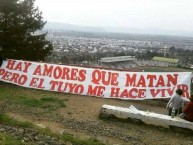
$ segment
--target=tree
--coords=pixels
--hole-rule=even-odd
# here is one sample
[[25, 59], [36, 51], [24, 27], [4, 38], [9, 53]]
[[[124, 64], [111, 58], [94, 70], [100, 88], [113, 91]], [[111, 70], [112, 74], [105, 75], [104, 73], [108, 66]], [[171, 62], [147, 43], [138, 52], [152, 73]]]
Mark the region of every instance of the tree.
[[50, 54], [53, 48], [51, 43], [45, 39], [47, 34], [42, 32], [41, 31], [46, 23], [43, 19], [42, 14], [39, 10], [39, 9], [34, 7], [34, 4], [35, 0], [0, 0], [0, 46], [2, 49], [2, 55], [7, 58], [17, 59], [32, 60], [36, 61], [43, 60], [49, 54]]

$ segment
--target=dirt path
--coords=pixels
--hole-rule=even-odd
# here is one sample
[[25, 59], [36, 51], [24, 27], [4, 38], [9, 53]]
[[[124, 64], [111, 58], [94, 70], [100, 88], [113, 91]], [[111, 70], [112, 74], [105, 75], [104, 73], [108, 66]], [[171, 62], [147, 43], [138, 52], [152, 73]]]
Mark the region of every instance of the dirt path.
[[107, 99], [85, 96], [73, 95], [69, 95], [58, 96], [68, 100], [65, 105], [68, 107], [58, 110], [55, 115], [60, 117], [54, 120], [54, 116], [51, 118], [34, 118], [33, 115], [27, 114], [23, 115], [18, 113], [9, 113], [9, 115], [19, 120], [23, 120], [30, 121], [43, 127], [48, 127], [52, 130], [60, 133], [65, 132], [81, 138], [96, 138], [103, 142], [107, 144], [114, 145], [176, 145], [186, 145], [193, 144], [193, 137], [182, 133], [178, 133], [170, 131], [169, 130], [153, 126], [141, 125], [130, 122], [122, 122], [115, 120], [101, 120], [98, 118], [100, 109], [103, 104], [116, 105], [116, 106], [127, 107], [131, 105], [131, 104], [138, 108], [142, 110], [148, 110], [159, 113], [166, 114], [167, 112], [165, 109], [164, 104], [165, 102], [160, 105], [159, 101], [154, 100], [152, 101], [127, 101], [112, 99]]
[[155, 106], [151, 104], [151, 107], [149, 104], [145, 104], [140, 101], [130, 101], [114, 99], [107, 99], [94, 97], [86, 96], [72, 95], [67, 96], [68, 100], [67, 108], [60, 111], [61, 114], [66, 118], [72, 118], [80, 120], [94, 120], [98, 119], [98, 117], [100, 110], [101, 106], [105, 104], [119, 106], [124, 107], [128, 107], [131, 105], [133, 105], [138, 108], [144, 110], [149, 110], [166, 114], [168, 112], [162, 107], [155, 107]]

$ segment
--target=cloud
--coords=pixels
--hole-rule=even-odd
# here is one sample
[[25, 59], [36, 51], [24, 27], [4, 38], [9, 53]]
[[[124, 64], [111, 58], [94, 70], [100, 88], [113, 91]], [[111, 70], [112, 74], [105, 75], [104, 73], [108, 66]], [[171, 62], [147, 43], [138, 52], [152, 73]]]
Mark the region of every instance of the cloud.
[[193, 4], [193, 0], [185, 0], [187, 1], [181, 0], [50, 0], [45, 2], [45, 0], [36, 0], [36, 5], [38, 5], [40, 10], [42, 10], [44, 18], [48, 21], [62, 22], [66, 23], [83, 25], [88, 26], [105, 26], [120, 27], [143, 28], [156, 28], [163, 29], [184, 30], [188, 30], [193, 29], [193, 10], [192, 8]]

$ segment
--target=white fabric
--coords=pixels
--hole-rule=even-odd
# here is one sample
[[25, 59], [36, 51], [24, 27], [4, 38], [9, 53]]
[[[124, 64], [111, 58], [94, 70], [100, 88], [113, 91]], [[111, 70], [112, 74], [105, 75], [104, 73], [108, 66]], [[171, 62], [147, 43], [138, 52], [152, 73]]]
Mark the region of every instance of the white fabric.
[[99, 68], [89, 68], [70, 66], [53, 64], [33, 62], [28, 61], [14, 60], [8, 60], [4, 61], [0, 69], [0, 80], [6, 82], [11, 83], [25, 87], [45, 90], [76, 94], [93, 96], [109, 98], [138, 100], [149, 99], [156, 99], [169, 98], [175, 95], [176, 88], [181, 88], [184, 92], [183, 97], [189, 98], [190, 90], [190, 84], [192, 72], [132, 72], [120, 71], [106, 70]]

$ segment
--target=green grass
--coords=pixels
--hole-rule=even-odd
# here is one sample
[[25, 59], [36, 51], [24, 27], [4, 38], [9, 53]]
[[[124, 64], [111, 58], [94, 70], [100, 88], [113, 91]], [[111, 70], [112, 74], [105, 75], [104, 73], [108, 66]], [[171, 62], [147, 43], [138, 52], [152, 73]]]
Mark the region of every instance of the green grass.
[[192, 70], [188, 69], [181, 68], [169, 67], [137, 67], [135, 68], [134, 69], [134, 70], [143, 71], [144, 69], [144, 72], [188, 72], [188, 71], [192, 72]]
[[0, 145], [21, 145], [21, 140], [17, 139], [17, 138], [10, 135], [4, 134], [5, 133], [0, 133]]
[[41, 134], [45, 134], [51, 136], [55, 136], [53, 137], [59, 138], [64, 141], [68, 141], [72, 143], [74, 143], [80, 145], [106, 145], [102, 143], [95, 138], [86, 139], [82, 139], [72, 136], [74, 135], [66, 134], [60, 135], [52, 132], [49, 128], [42, 128], [40, 129], [40, 128], [38, 129]]
[[34, 128], [35, 127], [32, 123], [28, 122], [24, 122], [18, 121], [12, 118], [11, 118], [5, 114], [1, 114], [0, 117], [0, 122], [1, 124], [5, 124], [9, 125], [14, 126], [25, 128]]
[[22, 106], [29, 107], [39, 108], [48, 111], [46, 112], [53, 111], [58, 110], [58, 109], [66, 107], [66, 106], [65, 102], [68, 101], [64, 99], [60, 99], [58, 96], [57, 98], [58, 94], [59, 93], [46, 91], [30, 89], [17, 86], [11, 84], [1, 83], [0, 81], [0, 101], [2, 102], [6, 102], [6, 104], [14, 104]]
[[[35, 129], [41, 134], [49, 135], [50, 136], [59, 138], [64, 141], [68, 141], [72, 143], [75, 143], [81, 145], [106, 145], [96, 140], [98, 139], [93, 138], [87, 139], [81, 139], [68, 134], [64, 134], [62, 135], [54, 133], [48, 128], [40, 128], [32, 123], [28, 122], [24, 122], [18, 121], [12, 118], [11, 118], [5, 114], [1, 115], [0, 116], [0, 122], [1, 124], [5, 124], [11, 126], [24, 128]], [[12, 136], [10, 136], [5, 134], [1, 134], [0, 132], [0, 145], [20, 145], [21, 143], [21, 141]]]
[[[28, 108], [26, 109], [35, 108], [39, 108], [45, 110], [45, 109], [51, 111], [66, 107], [65, 102], [68, 100], [59, 98], [62, 97], [67, 94], [65, 94], [53, 92], [38, 90], [30, 89], [17, 86], [0, 82], [0, 102], [7, 102], [7, 104], [13, 104], [19, 106], [24, 106]], [[3, 124], [24, 128], [36, 129], [40, 134], [43, 134], [56, 137], [59, 138], [65, 142], [66, 141], [67, 141], [81, 145], [105, 145], [96, 139], [95, 138], [85, 139], [81, 139], [68, 134], [64, 134], [62, 135], [54, 133], [48, 128], [40, 128], [32, 123], [28, 122], [24, 122], [18, 121], [4, 114], [0, 114], [0, 123]], [[1, 144], [1, 137], [0, 140], [0, 145], [17, 145], [21, 144], [21, 141], [7, 135], [2, 135], [4, 140]]]
[[67, 134], [63, 134], [62, 138], [67, 141], [71, 141], [69, 142], [82, 145], [106, 145], [100, 142], [95, 138], [85, 139], [86, 140], [82, 139], [76, 138], [71, 135]]
[[64, 101], [57, 98], [52, 97], [51, 99], [51, 97], [43, 98], [31, 98], [23, 96], [15, 96], [15, 99], [13, 101], [14, 104], [17, 104], [29, 107], [34, 107], [39, 108], [46, 109], [50, 111], [57, 110], [57, 109], [66, 107], [66, 104], [65, 106]]

